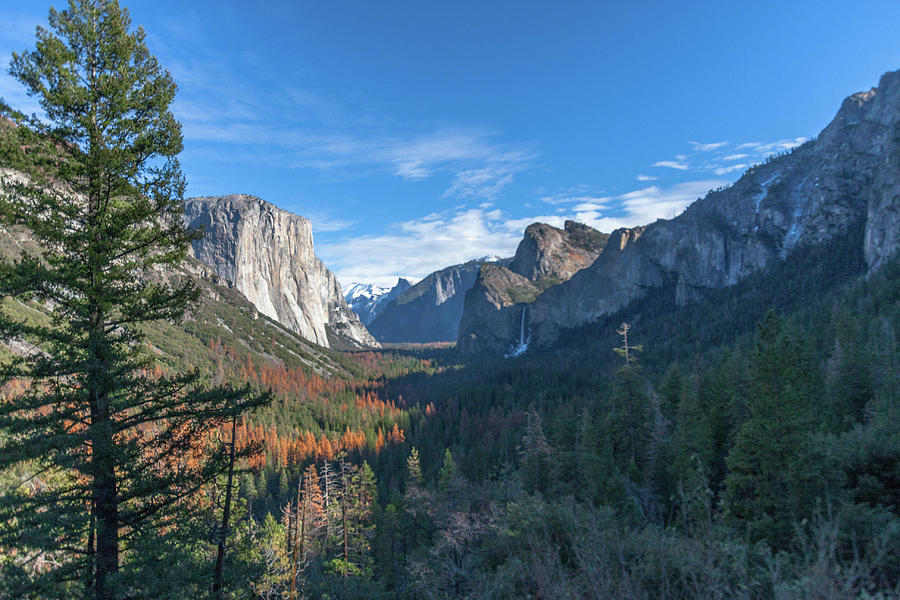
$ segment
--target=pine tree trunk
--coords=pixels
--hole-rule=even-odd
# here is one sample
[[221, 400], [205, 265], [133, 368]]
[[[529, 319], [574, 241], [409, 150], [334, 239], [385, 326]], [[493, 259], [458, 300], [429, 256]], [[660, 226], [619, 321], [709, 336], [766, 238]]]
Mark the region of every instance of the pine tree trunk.
[[115, 447], [110, 430], [108, 400], [94, 390], [91, 393], [92, 449], [92, 459], [93, 475], [92, 494], [97, 530], [96, 543], [94, 590], [96, 600], [113, 600], [114, 596], [107, 586], [107, 577], [118, 572], [118, 508], [117, 485], [115, 473]]
[[290, 599], [296, 600], [297, 594], [297, 572], [299, 567], [298, 560], [298, 550], [299, 540], [302, 533], [301, 521], [300, 490], [302, 479], [298, 483], [296, 502], [296, 515], [294, 519], [295, 527], [295, 533], [292, 541], [291, 576]]
[[104, 335], [105, 325], [101, 311], [95, 301], [89, 337], [91, 366], [87, 381], [91, 426], [90, 430], [91, 440], [92, 494], [93, 509], [96, 522], [96, 552], [94, 556], [95, 573], [94, 580], [94, 594], [96, 600], [112, 600], [114, 596], [107, 584], [107, 577], [118, 572], [118, 531], [119, 527], [117, 482], [115, 470], [116, 462], [116, 447], [113, 435], [109, 399], [101, 382], [109, 376]]
[[235, 458], [236, 426], [237, 415], [233, 415], [232, 422], [231, 440], [229, 452], [229, 465], [226, 486], [226, 492], [221, 532], [218, 547], [212, 591], [213, 598], [220, 600], [223, 598], [223, 588], [222, 584], [224, 567], [224, 563], [227, 539], [230, 521], [230, 511]]
[[89, 566], [86, 570], [85, 579], [85, 592], [84, 597], [88, 598], [91, 596], [94, 584], [94, 580], [93, 563], [95, 551], [95, 518], [91, 504], [88, 508], [91, 513], [89, 520], [89, 528], [86, 551], [86, 554]]
[[349, 563], [348, 538], [347, 521], [347, 500], [349, 493], [349, 484], [346, 472], [346, 466], [344, 460], [341, 460], [341, 470], [342, 486], [341, 503], [343, 543], [344, 572], [344, 576], [346, 576]]

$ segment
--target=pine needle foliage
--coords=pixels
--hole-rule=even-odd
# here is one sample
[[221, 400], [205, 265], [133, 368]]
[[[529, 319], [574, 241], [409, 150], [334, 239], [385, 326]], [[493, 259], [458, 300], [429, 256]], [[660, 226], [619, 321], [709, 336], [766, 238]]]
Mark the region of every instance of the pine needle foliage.
[[132, 29], [128, 12], [109, 0], [70, 0], [67, 10], [50, 10], [48, 27], [37, 27], [36, 49], [13, 55], [9, 71], [39, 103], [44, 114], [27, 117], [2, 105], [4, 134], [0, 152], [0, 223], [30, 229], [41, 251], [0, 263], [0, 297], [45, 305], [51, 317], [47, 323], [27, 322], [7, 312], [0, 313], [0, 338], [26, 341], [32, 350], [1, 365], [0, 382], [27, 381], [27, 390], [0, 403], [0, 469], [16, 466], [25, 472], [21, 485], [0, 497], [0, 547], [16, 548], [20, 578], [8, 576], [4, 583], [21, 582], [9, 597], [31, 597], [29, 587], [55, 597], [76, 586], [87, 596], [102, 600], [135, 595], [117, 573], [128, 552], [128, 541], [133, 534], [175, 524], [175, 508], [223, 469], [223, 449], [210, 443], [211, 434], [232, 416], [266, 400], [242, 390], [206, 387], [188, 366], [176, 373], [160, 369], [141, 332], [146, 323], [181, 320], [198, 295], [190, 281], [175, 274], [198, 231], [186, 229], [182, 221], [184, 182], [177, 157], [182, 148], [181, 129], [169, 108], [177, 90], [173, 80], [146, 48], [144, 30]]

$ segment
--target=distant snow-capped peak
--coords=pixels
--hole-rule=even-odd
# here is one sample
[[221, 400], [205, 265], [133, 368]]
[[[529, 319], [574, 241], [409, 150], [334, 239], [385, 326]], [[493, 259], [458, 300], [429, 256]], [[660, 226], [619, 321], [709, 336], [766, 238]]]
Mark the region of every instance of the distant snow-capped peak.
[[375, 299], [388, 293], [391, 289], [373, 284], [354, 282], [343, 288], [343, 294], [347, 302], [351, 303], [355, 300], [360, 298]]
[[390, 301], [411, 287], [410, 281], [400, 278], [394, 287], [388, 288], [372, 284], [355, 282], [343, 288], [344, 297], [351, 310], [357, 314], [363, 324], [368, 325]]

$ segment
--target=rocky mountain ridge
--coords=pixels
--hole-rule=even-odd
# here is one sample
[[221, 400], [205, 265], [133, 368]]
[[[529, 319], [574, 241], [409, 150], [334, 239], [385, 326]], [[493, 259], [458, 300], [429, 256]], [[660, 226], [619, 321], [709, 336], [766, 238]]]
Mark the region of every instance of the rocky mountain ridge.
[[460, 319], [462, 315], [465, 294], [474, 284], [483, 263], [476, 259], [466, 263], [450, 266], [430, 274], [385, 305], [381, 311], [368, 325], [370, 331], [377, 340], [384, 342], [400, 343], [404, 342], [421, 343], [453, 341], [457, 339]]
[[[877, 88], [847, 97], [833, 121], [814, 139], [788, 153], [749, 169], [735, 184], [723, 190], [712, 191], [678, 217], [649, 224], [640, 232], [615, 232], [597, 260], [564, 283], [546, 289], [529, 308], [527, 330], [536, 344], [552, 342], [563, 328], [575, 327], [610, 313], [645, 295], [651, 290], [673, 285], [677, 302], [684, 305], [707, 290], [728, 286], [786, 256], [795, 248], [826, 243], [862, 222], [865, 229], [865, 255], [870, 271], [878, 268], [900, 245], [900, 70], [883, 75]], [[471, 318], [466, 340], [460, 337], [460, 347], [472, 351], [496, 351], [498, 345], [511, 346], [518, 340], [520, 328], [510, 318], [504, 340], [497, 341], [494, 324]], [[620, 251], [609, 251], [618, 244]]]
[[369, 325], [388, 303], [410, 288], [412, 284], [405, 278], [399, 278], [397, 283], [391, 288], [382, 287], [372, 284], [354, 283], [343, 290], [345, 300], [350, 308], [359, 318], [364, 325]]
[[201, 197], [188, 199], [185, 203], [185, 220], [190, 227], [204, 227], [205, 237], [193, 242], [193, 252], [197, 259], [213, 268], [218, 275], [232, 284], [263, 314], [283, 324], [306, 339], [328, 348], [338, 339], [358, 347], [379, 346], [346, 303], [337, 279], [314, 254], [312, 230], [309, 220], [280, 209], [254, 196], [236, 194], [219, 197]]
[[519, 302], [530, 302], [545, 289], [567, 279], [578, 270], [591, 264], [603, 249], [608, 235], [575, 221], [567, 221], [562, 229], [538, 222], [528, 226], [514, 256], [506, 259], [488, 256], [434, 272], [386, 305], [382, 312], [369, 323], [369, 329], [378, 340], [385, 342], [434, 342], [458, 340], [465, 328], [464, 307], [471, 302], [484, 302], [485, 314]]

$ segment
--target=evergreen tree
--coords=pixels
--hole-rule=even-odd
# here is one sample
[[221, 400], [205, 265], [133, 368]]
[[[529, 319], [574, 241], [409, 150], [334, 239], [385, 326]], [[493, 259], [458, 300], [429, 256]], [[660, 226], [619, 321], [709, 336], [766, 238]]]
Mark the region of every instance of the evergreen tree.
[[581, 500], [593, 500], [596, 494], [600, 472], [599, 458], [597, 454], [597, 435], [590, 412], [586, 406], [582, 411], [577, 424], [574, 457], [575, 463], [574, 482], [574, 492], [576, 497]]
[[677, 409], [675, 433], [676, 450], [674, 467], [677, 478], [683, 481], [692, 480], [698, 471], [708, 472], [714, 459], [715, 443], [710, 418], [710, 408], [704, 404], [696, 386], [688, 383], [682, 387]]
[[0, 337], [28, 339], [42, 351], [6, 363], [1, 380], [24, 379], [32, 384], [12, 402], [0, 404], [0, 429], [9, 433], [0, 446], [0, 468], [25, 464], [46, 484], [34, 493], [7, 495], [0, 502], [0, 522], [15, 524], [2, 529], [0, 543], [51, 556], [58, 567], [43, 574], [56, 580], [81, 582], [97, 600], [105, 600], [130, 593], [115, 579], [122, 559], [122, 540], [212, 479], [222, 468], [222, 451], [207, 448], [208, 434], [235, 413], [264, 400], [221, 389], [203, 390], [196, 373], [170, 374], [158, 369], [144, 342], [141, 325], [160, 320], [179, 320], [198, 294], [189, 280], [155, 274], [180, 264], [197, 232], [186, 229], [182, 222], [184, 182], [177, 158], [182, 146], [181, 129], [169, 109], [177, 86], [147, 50], [143, 29], [132, 30], [128, 13], [112, 0], [71, 0], [66, 11], [50, 10], [49, 28], [38, 27], [36, 49], [13, 55], [10, 71], [39, 102], [46, 118], [24, 116], [3, 105], [3, 115], [15, 122], [0, 152], [0, 166], [19, 171], [0, 182], [0, 222], [29, 229], [42, 250], [0, 265], [0, 296], [42, 303], [50, 312], [49, 322], [24, 321], [4, 311], [0, 316]]
[[830, 360], [828, 395], [828, 405], [823, 407], [831, 416], [830, 425], [837, 430], [843, 430], [864, 419], [866, 409], [874, 397], [872, 370], [873, 358], [860, 341], [859, 323], [845, 309], [837, 315], [835, 326], [836, 339], [835, 348]]
[[792, 533], [792, 520], [799, 520], [812, 510], [816, 490], [810, 481], [805, 481], [806, 435], [810, 428], [810, 391], [814, 368], [796, 336], [785, 330], [782, 320], [771, 310], [759, 324], [756, 344], [751, 365], [751, 388], [747, 406], [748, 418], [741, 428], [727, 460], [729, 472], [726, 478], [725, 501], [726, 515], [732, 523], [742, 525], [752, 540], [765, 540], [779, 548], [786, 548]]
[[527, 492], [545, 492], [549, 483], [551, 448], [544, 434], [541, 418], [532, 404], [528, 409], [526, 423], [526, 431], [523, 437], [520, 452], [522, 462], [521, 469], [523, 486]]
[[611, 447], [612, 457], [621, 472], [625, 472], [632, 481], [639, 482], [643, 481], [648, 460], [648, 450], [651, 434], [651, 420], [650, 401], [647, 391], [647, 384], [643, 377], [639, 366], [625, 366], [616, 371], [604, 424], [604, 433]]
[[420, 464], [419, 455], [417, 448], [413, 447], [407, 460], [407, 467], [409, 480], [411, 484], [420, 485], [423, 483], [423, 478]]
[[658, 392], [661, 409], [666, 420], [674, 420], [682, 397], [684, 387], [687, 384], [685, 376], [678, 364], [674, 362], [667, 370], [660, 383]]
[[438, 481], [440, 490], [446, 492], [449, 488], [450, 484], [457, 473], [457, 468], [449, 449], [445, 449], [445, 451], [442, 466], [439, 472], [439, 476]]

